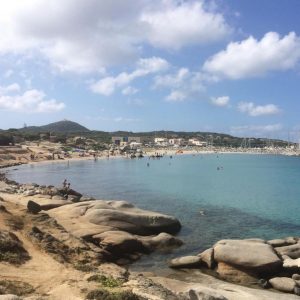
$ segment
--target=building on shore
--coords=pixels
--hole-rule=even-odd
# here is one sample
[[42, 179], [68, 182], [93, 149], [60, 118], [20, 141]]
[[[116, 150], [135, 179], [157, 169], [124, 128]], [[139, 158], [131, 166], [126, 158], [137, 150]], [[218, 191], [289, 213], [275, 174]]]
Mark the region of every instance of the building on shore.
[[196, 146], [203, 147], [207, 146], [207, 142], [198, 140], [198, 139], [193, 138], [188, 140], [188, 145], [191, 146]]
[[175, 146], [175, 145], [180, 146], [184, 146], [185, 144], [185, 140], [182, 138], [171, 138], [173, 139], [169, 139], [168, 142], [170, 145]]
[[155, 138], [154, 141], [155, 145], [158, 146], [165, 147], [169, 145], [169, 142], [167, 138], [163, 138], [157, 137], [159, 138]]
[[142, 144], [144, 143], [144, 139], [140, 137], [134, 136], [121, 136], [123, 137], [117, 136], [113, 136], [112, 139], [112, 144], [116, 145], [117, 146], [123, 146], [130, 145], [132, 143], [137, 143]]

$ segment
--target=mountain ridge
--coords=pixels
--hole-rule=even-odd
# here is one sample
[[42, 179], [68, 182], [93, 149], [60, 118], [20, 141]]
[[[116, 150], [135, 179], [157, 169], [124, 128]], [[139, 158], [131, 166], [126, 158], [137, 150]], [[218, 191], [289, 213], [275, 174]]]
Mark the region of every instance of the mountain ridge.
[[20, 131], [31, 132], [54, 132], [63, 133], [84, 132], [89, 132], [90, 130], [76, 122], [67, 120], [63, 120], [56, 122], [50, 123], [46, 125], [40, 126], [30, 126], [19, 129]]

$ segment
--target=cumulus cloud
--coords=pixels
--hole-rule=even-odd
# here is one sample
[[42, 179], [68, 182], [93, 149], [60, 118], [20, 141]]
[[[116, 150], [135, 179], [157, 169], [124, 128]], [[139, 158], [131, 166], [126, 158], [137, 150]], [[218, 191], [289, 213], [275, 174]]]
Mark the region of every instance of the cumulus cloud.
[[166, 101], [171, 102], [181, 102], [183, 101], [187, 98], [187, 94], [183, 92], [176, 90], [174, 91], [173, 91], [166, 97]]
[[123, 72], [114, 77], [110, 76], [103, 78], [96, 82], [90, 85], [90, 89], [95, 93], [101, 94], [105, 96], [109, 96], [113, 94], [117, 88], [121, 88], [127, 85], [133, 81], [138, 78], [148, 76], [146, 75], [162, 72], [168, 69], [169, 65], [167, 61], [161, 58], [157, 57], [151, 57], [153, 58], [140, 59], [137, 64], [137, 69], [130, 73]]
[[47, 100], [44, 92], [34, 89], [27, 90], [21, 93], [19, 85], [15, 83], [11, 85], [2, 87], [0, 85], [0, 110], [5, 110], [18, 112], [35, 113], [45, 113], [56, 112], [61, 110], [65, 108], [65, 104], [54, 99]]
[[293, 32], [292, 32], [281, 38], [279, 34], [275, 32], [267, 32], [260, 41], [251, 36], [247, 39], [240, 42], [233, 42], [228, 45], [226, 49], [214, 55], [204, 63], [203, 69], [208, 72], [215, 74], [221, 77], [226, 77], [232, 79], [239, 79], [264, 75], [272, 71], [282, 71], [294, 68], [300, 59], [300, 38]]
[[222, 15], [213, 11], [209, 11], [205, 6], [203, 1], [186, 1], [179, 4], [175, 1], [169, 1], [163, 1], [164, 5], [164, 9], [153, 9], [153, 8], [142, 14], [141, 19], [149, 26], [149, 40], [152, 45], [168, 49], [179, 49], [185, 45], [202, 44], [214, 42], [222, 39], [228, 35], [231, 30]]
[[246, 113], [250, 116], [257, 117], [255, 116], [270, 115], [274, 115], [280, 113], [280, 109], [276, 105], [272, 104], [262, 105], [256, 105], [252, 102], [240, 102], [238, 105], [238, 110], [244, 113]]
[[228, 96], [220, 96], [222, 97], [218, 97], [214, 98], [216, 97], [211, 98], [211, 103], [216, 106], [221, 107], [226, 107], [228, 106], [230, 101], [230, 97]]
[[59, 70], [81, 73], [92, 72], [101, 72], [108, 66], [136, 61], [140, 57], [145, 45], [170, 50], [192, 45], [213, 42], [224, 38], [230, 32], [230, 28], [221, 13], [207, 8], [202, 0], [197, 1], [159, 0], [150, 1], [144, 0], [113, 0], [107, 1], [87, 0], [66, 0], [62, 1], [56, 0], [47, 1], [43, 0], [11, 0], [9, 1], [0, 1], [0, 54], [11, 53], [24, 55], [29, 53], [45, 58]]
[[11, 92], [15, 92], [20, 91], [21, 88], [20, 88], [19, 84], [15, 83], [14, 83], [12, 84], [11, 84], [7, 86], [0, 86], [0, 95], [4, 95]]
[[169, 94], [166, 97], [166, 101], [172, 102], [176, 102], [183, 101], [196, 96], [205, 90], [205, 85], [210, 82], [214, 82], [216, 79], [215, 77], [201, 72], [195, 72], [191, 71], [187, 68], [180, 68], [174, 72], [164, 75], [157, 75], [154, 79], [154, 89], [166, 89], [170, 90]]
[[127, 87], [122, 90], [122, 94], [125, 95], [133, 95], [137, 93], [138, 91], [139, 90], [131, 86], [129, 86]]

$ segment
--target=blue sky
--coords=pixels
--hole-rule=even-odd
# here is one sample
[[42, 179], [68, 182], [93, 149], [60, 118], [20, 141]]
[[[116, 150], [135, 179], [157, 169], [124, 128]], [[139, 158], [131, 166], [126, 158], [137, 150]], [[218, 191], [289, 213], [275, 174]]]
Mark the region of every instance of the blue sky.
[[139, 0], [75, 1], [43, 0], [0, 0], [0, 129], [22, 127], [24, 123], [28, 125], [40, 125], [64, 119], [76, 121], [92, 129], [111, 131], [118, 130], [144, 131], [157, 130], [206, 131], [222, 132], [240, 136], [260, 136], [298, 140], [300, 136], [300, 101], [299, 97], [300, 61], [300, 0], [283, 1], [279, 0], [217, 0], [213, 1]]

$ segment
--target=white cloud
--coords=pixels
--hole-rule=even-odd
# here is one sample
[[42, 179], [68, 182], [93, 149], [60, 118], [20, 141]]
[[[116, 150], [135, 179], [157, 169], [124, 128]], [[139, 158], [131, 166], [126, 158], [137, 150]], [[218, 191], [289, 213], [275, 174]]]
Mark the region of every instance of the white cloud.
[[113, 94], [117, 88], [121, 88], [127, 85], [134, 80], [138, 78], [148, 76], [146, 75], [162, 72], [168, 69], [169, 65], [167, 61], [161, 58], [157, 57], [151, 57], [153, 58], [140, 59], [137, 64], [137, 69], [130, 73], [123, 72], [118, 75], [114, 77], [110, 76], [103, 78], [96, 82], [90, 85], [90, 89], [95, 93], [101, 94], [107, 96], [109, 96]]
[[131, 86], [129, 86], [127, 87], [122, 90], [122, 94], [127, 95], [133, 95], [137, 93], [138, 91], [139, 90]]
[[0, 86], [0, 96], [3, 95], [7, 94], [8, 93], [21, 91], [19, 90], [21, 89], [19, 85], [20, 84], [14, 83], [12, 84], [11, 84], [7, 86]]
[[150, 29], [149, 36], [150, 43], [155, 46], [168, 49], [179, 49], [184, 46], [189, 45], [202, 44], [214, 42], [225, 38], [231, 31], [224, 18], [221, 14], [207, 10], [204, 4], [204, 1], [187, 1], [179, 3], [176, 1], [168, 1], [162, 1], [164, 5], [163, 9], [152, 9], [142, 14], [141, 20], [148, 24]]
[[17, 83], [4, 87], [0, 87], [0, 110], [5, 110], [18, 112], [39, 113], [45, 113], [56, 112], [61, 110], [65, 108], [65, 104], [54, 99], [47, 100], [44, 92], [35, 89], [27, 90], [20, 94], [20, 87]]
[[117, 117], [112, 119], [114, 120], [112, 121], [119, 123], [129, 123], [136, 122], [140, 122], [141, 120], [137, 118], [127, 118], [121, 117]]
[[199, 72], [193, 72], [186, 68], [180, 68], [174, 73], [163, 75], [157, 75], [154, 79], [154, 88], [161, 89], [166, 89], [170, 90], [169, 94], [166, 98], [167, 101], [172, 102], [184, 101], [197, 96], [205, 90], [205, 86], [207, 83], [216, 81], [215, 77], [208, 74], [203, 73]]
[[282, 124], [278, 124], [258, 125], [250, 125], [236, 126], [232, 126], [230, 130], [231, 134], [246, 135], [250, 135], [255, 136], [262, 137], [263, 134], [270, 134], [278, 132], [282, 130], [283, 128]]
[[180, 102], [184, 101], [187, 97], [187, 95], [183, 92], [175, 90], [176, 91], [172, 91], [166, 98], [166, 101], [171, 102]]
[[229, 104], [230, 98], [227, 96], [220, 96], [222, 97], [212, 98], [211, 99], [211, 103], [216, 106], [221, 107], [227, 107]]
[[294, 68], [300, 59], [300, 38], [293, 32], [281, 38], [279, 34], [275, 32], [269, 32], [259, 41], [251, 36], [247, 39], [240, 42], [233, 42], [228, 45], [226, 49], [214, 55], [204, 63], [203, 69], [207, 72], [232, 79], [238, 79], [265, 75], [269, 72], [274, 71], [282, 71]]
[[238, 110], [249, 115], [254, 117], [258, 116], [267, 115], [274, 115], [280, 113], [280, 109], [275, 105], [274, 104], [260, 105], [256, 105], [252, 102], [240, 102], [238, 105]]
[[154, 86], [159, 88], [159, 87], [178, 88], [184, 81], [190, 77], [190, 73], [189, 69], [185, 68], [181, 68], [174, 74], [169, 74], [161, 76], [156, 76], [154, 79]]
[[61, 0], [28, 0], [24, 1], [16, 0], [0, 0], [0, 54], [9, 54], [28, 55], [34, 58], [45, 58], [60, 71], [68, 71], [80, 73], [95, 72], [103, 72], [105, 68], [113, 65], [134, 62], [142, 55], [144, 46], [149, 46], [171, 50], [191, 45], [205, 44], [223, 39], [230, 31], [229, 27], [221, 13], [210, 9], [204, 5], [204, 0], [195, 1], [191, 0], [182, 2], [177, 0], [115, 0], [105, 1], [91, 0], [87, 1], [83, 0]]

